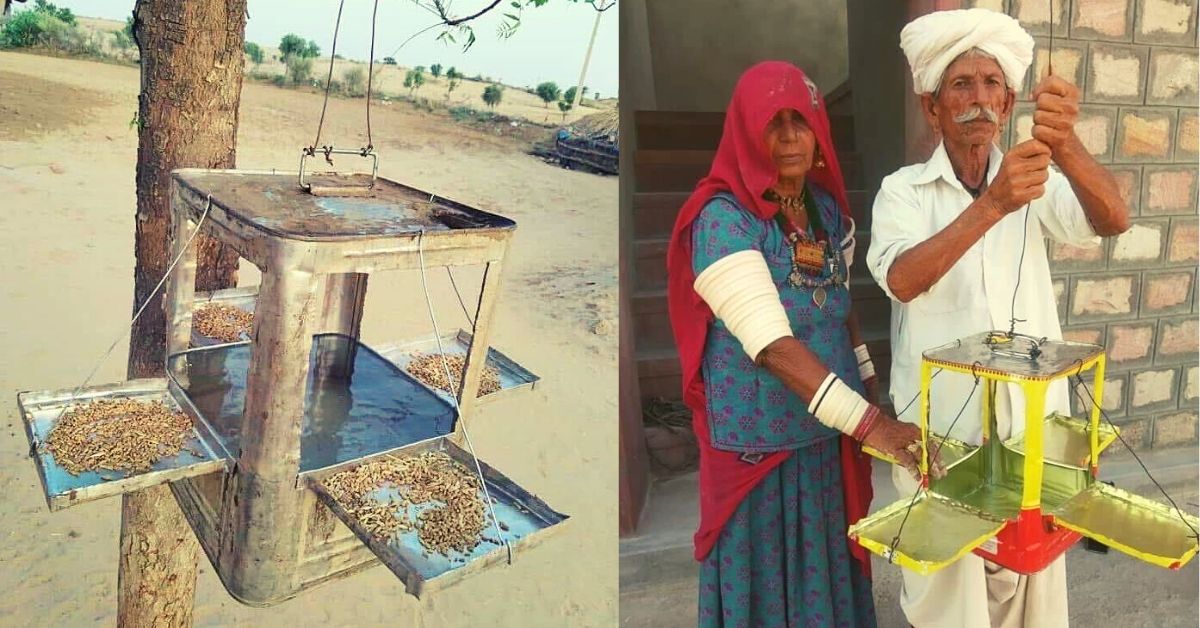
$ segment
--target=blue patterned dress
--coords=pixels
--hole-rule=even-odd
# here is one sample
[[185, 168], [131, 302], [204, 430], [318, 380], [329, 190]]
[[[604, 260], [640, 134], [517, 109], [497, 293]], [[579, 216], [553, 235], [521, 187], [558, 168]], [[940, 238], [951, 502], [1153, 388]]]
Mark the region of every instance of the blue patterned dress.
[[[703, 362], [710, 432], [714, 448], [751, 454], [787, 450], [794, 452], [751, 491], [725, 525], [716, 544], [703, 561], [700, 574], [699, 623], [705, 627], [874, 627], [875, 619], [870, 583], [848, 549], [838, 433], [824, 426], [808, 413], [806, 404], [766, 370], [756, 366], [719, 319], [710, 324]], [[773, 220], [763, 220], [740, 206], [732, 196], [718, 195], [705, 206], [692, 226], [694, 271], [698, 274], [720, 258], [749, 248], [763, 253], [796, 336], [827, 366], [861, 394], [862, 386], [845, 322], [851, 308], [848, 290], [841, 285], [827, 286], [824, 307], [815, 306], [810, 289], [789, 284], [793, 254], [782, 230]], [[842, 239], [841, 215], [831, 197], [818, 188], [809, 187], [832, 238]]]

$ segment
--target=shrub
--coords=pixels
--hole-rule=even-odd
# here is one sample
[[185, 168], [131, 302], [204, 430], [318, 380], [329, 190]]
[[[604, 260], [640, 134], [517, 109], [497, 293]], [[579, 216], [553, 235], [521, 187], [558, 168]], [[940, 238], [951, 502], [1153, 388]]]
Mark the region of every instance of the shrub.
[[434, 78], [438, 78], [441, 76], [443, 67], [440, 63], [435, 63], [430, 66], [430, 72]]
[[365, 92], [366, 74], [363, 68], [355, 66], [348, 69], [343, 73], [343, 80], [347, 93], [352, 96], [362, 96]]
[[286, 72], [287, 77], [291, 84], [295, 85], [304, 83], [310, 80], [312, 71], [312, 59], [295, 55], [285, 56]]

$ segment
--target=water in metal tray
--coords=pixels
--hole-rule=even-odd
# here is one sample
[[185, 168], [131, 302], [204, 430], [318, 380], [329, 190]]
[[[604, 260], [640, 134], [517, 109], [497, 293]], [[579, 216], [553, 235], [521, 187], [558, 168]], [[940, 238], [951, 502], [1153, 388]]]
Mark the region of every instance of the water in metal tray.
[[[451, 406], [373, 351], [343, 336], [325, 335], [314, 339], [301, 441], [301, 471], [311, 471], [450, 433], [454, 424], [454, 412]], [[229, 451], [238, 451], [246, 380], [250, 359], [250, 344], [238, 344], [184, 354], [188, 363], [185, 393], [220, 435]], [[353, 349], [353, 373], [344, 377], [319, 375], [330, 370], [320, 365], [342, 363]]]

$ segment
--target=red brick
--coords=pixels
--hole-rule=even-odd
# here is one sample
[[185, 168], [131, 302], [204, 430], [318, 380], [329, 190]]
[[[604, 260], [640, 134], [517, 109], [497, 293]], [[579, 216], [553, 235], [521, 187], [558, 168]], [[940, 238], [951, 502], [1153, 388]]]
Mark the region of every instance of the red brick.
[[1158, 170], [1147, 169], [1146, 175], [1147, 199], [1143, 213], [1185, 213], [1191, 209], [1196, 193], [1197, 171], [1193, 166], [1180, 169]]
[[1183, 397], [1185, 401], [1194, 403], [1200, 395], [1200, 367], [1192, 366], [1185, 369]]
[[1160, 358], [1167, 358], [1181, 356], [1195, 356], [1200, 350], [1198, 320], [1193, 318], [1172, 322], [1164, 319], [1161, 323], [1161, 332], [1159, 340], [1157, 353]]
[[1171, 146], [1173, 119], [1173, 110], [1151, 110], [1139, 109], [1123, 111], [1120, 115], [1116, 156], [1124, 161], [1166, 161], [1171, 155]]
[[1200, 261], [1200, 253], [1198, 253], [1198, 239], [1200, 239], [1200, 232], [1195, 221], [1181, 222], [1175, 224], [1170, 237], [1167, 260], [1172, 263], [1195, 262]]
[[1097, 35], [1112, 39], [1128, 39], [1130, 35], [1128, 20], [1132, 0], [1075, 0], [1073, 10], [1072, 37], [1076, 37], [1080, 31], [1091, 31]]
[[1112, 444], [1104, 453], [1108, 456], [1119, 456], [1128, 455], [1128, 451], [1124, 444], [1128, 444], [1134, 451], [1140, 452], [1144, 450], [1149, 423], [1144, 419], [1118, 424], [1121, 438]]
[[1141, 313], [1144, 317], [1147, 313], [1159, 313], [1178, 308], [1182, 305], [1185, 310], [1190, 308], [1190, 291], [1194, 277], [1191, 272], [1146, 275], [1143, 282], [1142, 307]]
[[[1115, 378], [1105, 377], [1104, 386], [1102, 393], [1101, 408], [1111, 418], [1123, 412], [1126, 379], [1123, 375]], [[1090, 416], [1092, 400], [1096, 398], [1092, 379], [1089, 374], [1083, 381], [1087, 392], [1077, 389], [1071, 392], [1077, 416]], [[1071, 385], [1078, 387], [1072, 380]]]
[[1125, 366], [1137, 362], [1148, 362], [1152, 356], [1151, 352], [1153, 347], [1155, 327], [1153, 323], [1138, 323], [1125, 325], [1111, 325], [1109, 329], [1109, 340], [1108, 357], [1113, 363]]
[[1153, 434], [1153, 447], [1156, 448], [1168, 446], [1195, 443], [1197, 439], [1197, 425], [1200, 418], [1195, 410], [1190, 410], [1164, 415], [1155, 419]]
[[1131, 313], [1134, 300], [1134, 277], [1122, 276], [1095, 278], [1082, 278], [1077, 280], [1071, 302], [1071, 317], [1082, 316], [1121, 315]]
[[1085, 95], [1086, 102], [1111, 102], [1135, 104], [1142, 104], [1144, 100], [1142, 88], [1146, 71], [1148, 50], [1144, 48], [1113, 45], [1093, 44], [1088, 72], [1088, 83]]
[[1200, 151], [1200, 122], [1198, 122], [1198, 115], [1194, 112], [1189, 114], [1181, 111], [1179, 127], [1176, 143], [1176, 150], [1175, 157], [1177, 161], [1189, 161], [1194, 162]]
[[1164, 370], [1147, 370], [1132, 374], [1132, 379], [1130, 405], [1130, 410], [1167, 405], [1174, 406], [1173, 401], [1175, 394], [1175, 383], [1177, 372], [1174, 368]]
[[1055, 262], [1096, 262], [1103, 259], [1104, 250], [1102, 245], [1087, 247], [1079, 247], [1055, 242], [1051, 242], [1051, 259]]
[[1161, 222], [1144, 222], [1134, 223], [1129, 230], [1119, 235], [1114, 242], [1111, 258], [1115, 263], [1134, 263], [1158, 260], [1161, 254], [1164, 239], [1166, 234], [1167, 223]]
[[1139, 185], [1141, 174], [1140, 168], [1136, 168], [1129, 169], [1121, 169], [1113, 168], [1109, 169], [1117, 184], [1120, 195], [1128, 208], [1132, 211], [1136, 209], [1139, 200], [1138, 195]]
[[1147, 104], [1186, 105], [1196, 106], [1197, 84], [1200, 67], [1194, 48], [1190, 50], [1181, 50], [1162, 48], [1155, 48], [1151, 54], [1149, 85], [1146, 100]]
[[1194, 46], [1194, 38], [1187, 37], [1193, 29], [1191, 23], [1191, 17], [1195, 5], [1194, 1], [1184, 0], [1144, 0], [1137, 21], [1137, 41], [1189, 43]]
[[1063, 330], [1063, 338], [1068, 341], [1099, 345], [1103, 344], [1104, 331], [1103, 328], [1072, 328]]

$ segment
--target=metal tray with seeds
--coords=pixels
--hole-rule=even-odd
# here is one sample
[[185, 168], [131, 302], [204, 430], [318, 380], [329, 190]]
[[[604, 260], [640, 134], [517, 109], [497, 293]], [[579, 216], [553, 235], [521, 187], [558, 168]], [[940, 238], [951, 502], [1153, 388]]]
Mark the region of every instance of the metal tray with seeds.
[[174, 411], [182, 411], [180, 405], [169, 391], [166, 379], [139, 379], [120, 383], [85, 388], [80, 390], [30, 391], [18, 393], [18, 406], [47, 501], [50, 510], [60, 510], [80, 503], [139, 490], [156, 485], [224, 470], [227, 462], [192, 425], [178, 454], [157, 460], [145, 471], [85, 470], [76, 475], [68, 471], [45, 446], [57, 419], [73, 409], [96, 401], [121, 399], [162, 402]]
[[[233, 307], [252, 315], [255, 310], [259, 286], [249, 286], [215, 291], [207, 293], [196, 292], [192, 310], [193, 322], [191, 340], [191, 347], [207, 347], [226, 343], [227, 341], [204, 335], [198, 330], [194, 320], [196, 313], [210, 305], [217, 305]], [[249, 331], [239, 334], [238, 339], [228, 342], [245, 341], [250, 339]]]
[[[330, 468], [308, 476], [308, 485], [341, 521], [349, 527], [396, 576], [405, 582], [407, 592], [418, 597], [425, 593], [444, 588], [491, 567], [507, 562], [507, 550], [497, 539], [490, 512], [485, 509], [482, 541], [470, 551], [462, 553], [451, 550], [444, 555], [425, 548], [419, 540], [417, 530], [405, 526], [385, 537], [373, 534], [370, 529], [377, 529], [370, 520], [386, 507], [405, 508], [405, 515], [411, 519], [430, 504], [403, 504], [399, 490], [386, 485], [367, 494], [372, 503], [361, 519], [352, 514], [353, 506], [338, 497], [338, 491], [327, 482], [339, 472], [355, 469], [359, 465], [383, 457], [378, 456]], [[503, 533], [515, 556], [563, 529], [568, 517], [556, 511], [496, 470], [481, 461], [480, 465]], [[414, 457], [430, 452], [443, 452], [475, 475], [475, 470], [471, 455], [444, 438], [385, 454], [396, 457]], [[478, 492], [479, 499], [483, 501], [483, 491]]]
[[[523, 391], [529, 391], [535, 388], [540, 378], [501, 352], [489, 346], [486, 366], [496, 369], [499, 375], [499, 390], [479, 396], [478, 402], [482, 403], [519, 394]], [[376, 348], [378, 353], [408, 373], [412, 362], [420, 355], [435, 355], [439, 352], [436, 339], [430, 338], [425, 340], [385, 345]], [[442, 335], [442, 348], [448, 356], [465, 356], [473, 335], [464, 330], [460, 330], [455, 334]], [[432, 390], [447, 401], [451, 401], [450, 393], [435, 387], [426, 385]]]

